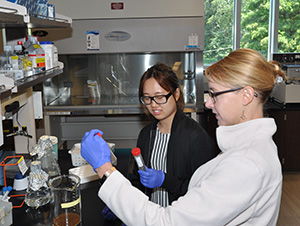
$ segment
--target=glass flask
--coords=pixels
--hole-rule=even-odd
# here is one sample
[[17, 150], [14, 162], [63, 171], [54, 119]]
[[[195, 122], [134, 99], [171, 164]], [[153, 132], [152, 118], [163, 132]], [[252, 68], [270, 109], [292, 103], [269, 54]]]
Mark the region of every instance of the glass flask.
[[53, 145], [51, 139], [49, 138], [51, 137], [43, 139], [39, 139], [38, 143], [30, 153], [32, 156], [37, 155], [37, 159], [41, 162], [42, 171], [43, 169], [49, 176], [51, 178], [61, 175], [61, 173], [60, 168], [56, 159], [56, 155], [53, 151]]
[[30, 207], [38, 208], [45, 205], [49, 203], [51, 199], [51, 195], [50, 190], [47, 184], [48, 178], [48, 174], [42, 170], [40, 161], [34, 161], [32, 162], [31, 163], [30, 172], [28, 181], [28, 185], [25, 196], [25, 203]]

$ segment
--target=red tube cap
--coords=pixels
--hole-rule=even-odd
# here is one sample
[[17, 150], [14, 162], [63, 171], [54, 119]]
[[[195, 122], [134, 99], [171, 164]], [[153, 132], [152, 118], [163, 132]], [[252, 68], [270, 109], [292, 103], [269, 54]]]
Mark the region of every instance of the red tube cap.
[[99, 136], [102, 137], [101, 133], [98, 132], [99, 133], [95, 134]]
[[141, 154], [141, 152], [140, 148], [136, 147], [137, 148], [133, 148], [131, 152], [133, 156], [137, 156], [137, 155]]

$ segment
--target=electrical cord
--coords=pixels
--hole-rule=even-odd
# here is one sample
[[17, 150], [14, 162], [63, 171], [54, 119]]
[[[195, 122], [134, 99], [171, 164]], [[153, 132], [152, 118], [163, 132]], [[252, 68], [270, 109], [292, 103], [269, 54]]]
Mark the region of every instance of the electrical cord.
[[18, 126], [22, 127], [22, 126], [19, 121], [18, 116], [18, 111], [16, 114], [16, 121], [18, 125]]

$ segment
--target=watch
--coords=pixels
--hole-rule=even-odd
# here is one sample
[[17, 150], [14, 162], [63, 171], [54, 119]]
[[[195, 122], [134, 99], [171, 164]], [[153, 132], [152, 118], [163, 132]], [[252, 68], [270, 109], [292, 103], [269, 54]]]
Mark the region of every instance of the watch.
[[110, 169], [105, 172], [103, 176], [100, 180], [100, 183], [103, 184], [108, 177], [115, 171], [116, 171], [116, 168], [115, 167], [111, 167]]
[[105, 172], [104, 177], [105, 175], [107, 179], [115, 170], [116, 172], [116, 168], [115, 167], [111, 167], [110, 169]]

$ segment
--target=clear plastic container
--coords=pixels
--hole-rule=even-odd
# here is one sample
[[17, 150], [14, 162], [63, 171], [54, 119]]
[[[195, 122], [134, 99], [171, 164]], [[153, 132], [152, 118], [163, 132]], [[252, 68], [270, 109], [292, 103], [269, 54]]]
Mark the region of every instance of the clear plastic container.
[[12, 70], [12, 68], [11, 57], [13, 56], [12, 47], [9, 45], [5, 45], [4, 48], [4, 54], [5, 58], [3, 66], [4, 71], [5, 70]]
[[37, 74], [41, 72], [45, 71], [46, 62], [45, 61], [45, 52], [43, 48], [40, 45], [38, 41], [37, 37], [33, 36], [27, 36], [26, 39], [27, 39], [25, 43], [24, 42], [25, 49], [26, 47], [25, 51], [30, 59], [31, 57], [33, 72], [35, 74]]
[[13, 71], [14, 70], [19, 70], [19, 57], [16, 53], [14, 48], [14, 51], [11, 51], [10, 60], [11, 66]]
[[18, 63], [17, 63], [18, 65], [16, 69], [14, 70], [22, 70], [23, 68], [23, 60], [24, 54], [22, 50], [22, 45], [17, 44], [17, 45], [14, 46], [14, 50], [15, 56], [17, 56]]
[[[71, 149], [68, 153], [71, 154], [72, 165], [75, 166], [82, 166], [88, 164], [86, 160], [81, 156], [81, 143], [75, 143]], [[117, 165], [117, 159], [115, 155], [114, 156], [115, 144], [113, 143], [107, 143], [110, 148], [111, 152], [111, 160], [113, 165]]]
[[58, 51], [57, 47], [53, 44], [53, 58], [54, 56], [53, 61], [53, 67], [57, 67], [58, 65]]

